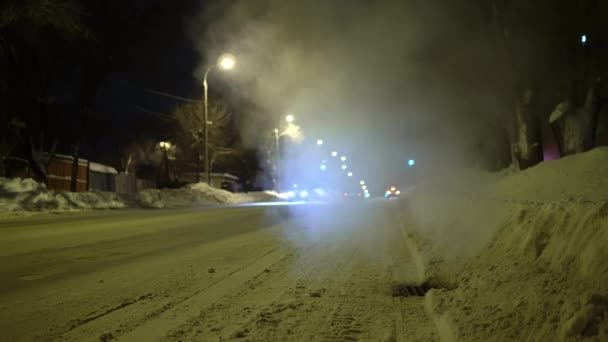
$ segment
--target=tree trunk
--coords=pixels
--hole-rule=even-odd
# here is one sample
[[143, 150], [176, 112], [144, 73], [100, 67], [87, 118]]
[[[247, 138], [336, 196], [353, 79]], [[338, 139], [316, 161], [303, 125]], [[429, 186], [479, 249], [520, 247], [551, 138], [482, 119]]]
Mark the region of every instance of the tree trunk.
[[597, 95], [598, 82], [587, 90], [584, 105], [580, 107], [574, 107], [570, 101], [565, 101], [559, 104], [552, 113], [549, 119], [549, 122], [558, 144], [558, 147], [561, 157], [582, 152], [587, 151], [595, 147], [596, 143], [596, 134], [598, 123], [598, 118], [601, 108], [599, 98]]
[[515, 143], [513, 146], [513, 153], [518, 163], [521, 170], [531, 167], [543, 161], [543, 150], [540, 125], [537, 118], [533, 113], [532, 108], [533, 93], [531, 89], [526, 89], [516, 103], [515, 114]]
[[33, 137], [30, 136], [29, 143], [28, 141], [29, 146], [28, 150], [30, 155], [29, 156], [29, 160], [36, 179], [37, 180], [46, 184], [47, 180], [48, 172], [48, 166], [54, 155], [57, 145], [57, 140], [55, 139], [48, 153], [45, 153], [44, 148], [44, 136], [43, 132], [40, 132], [40, 143], [38, 147], [36, 147]]
[[77, 192], [78, 175], [79, 157], [80, 142], [77, 142], [73, 147], [73, 158], [71, 176], [71, 192]]

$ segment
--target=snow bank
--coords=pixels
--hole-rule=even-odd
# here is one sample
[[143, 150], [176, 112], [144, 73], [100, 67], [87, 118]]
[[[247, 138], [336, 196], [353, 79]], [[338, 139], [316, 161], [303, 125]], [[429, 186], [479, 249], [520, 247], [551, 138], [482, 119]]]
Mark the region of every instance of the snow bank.
[[48, 190], [45, 185], [37, 182], [31, 179], [14, 179], [0, 178], [0, 213], [20, 213], [36, 211], [62, 211], [82, 209], [113, 209], [126, 207], [124, 203], [115, 193], [88, 192], [84, 193], [55, 192]]
[[522, 172], [497, 175], [471, 174], [455, 184], [454, 179], [420, 187], [406, 202], [403, 218], [408, 241], [422, 268], [420, 277], [441, 289], [433, 289], [425, 296], [425, 308], [438, 327], [443, 340], [482, 341], [494, 340], [551, 341], [608, 340], [608, 225], [608, 148], [599, 148], [586, 153], [544, 163]]
[[14, 179], [0, 178], [0, 214], [16, 214], [39, 211], [64, 211], [94, 209], [116, 209], [132, 207], [157, 208], [170, 208], [203, 205], [234, 204], [265, 201], [274, 201], [279, 200], [277, 195], [270, 192], [265, 192], [242, 194], [237, 194], [211, 187], [204, 183], [192, 184], [180, 189], [148, 189], [134, 195], [125, 195], [108, 192], [98, 192], [94, 191], [74, 193], [68, 192], [57, 192], [48, 190], [45, 185], [30, 179]]

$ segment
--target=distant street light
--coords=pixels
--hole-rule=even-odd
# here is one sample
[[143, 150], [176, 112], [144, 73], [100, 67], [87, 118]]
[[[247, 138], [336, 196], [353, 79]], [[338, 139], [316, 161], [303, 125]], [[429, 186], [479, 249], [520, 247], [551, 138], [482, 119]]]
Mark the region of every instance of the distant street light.
[[587, 40], [587, 35], [582, 35], [581, 38], [581, 42], [583, 45], [586, 44]]
[[415, 164], [415, 160], [413, 159], [409, 159], [408, 161], [408, 165], [410, 166], [414, 166]]
[[366, 189], [364, 189], [364, 193], [368, 194], [370, 192]]
[[340, 161], [344, 161], [342, 162], [346, 161], [347, 157], [346, 159], [346, 156], [342, 156], [340, 159], [342, 160]]
[[362, 187], [363, 190], [366, 190], [367, 188], [364, 184]]
[[327, 165], [325, 164], [321, 164], [320, 167], [321, 171], [325, 171], [327, 169]]
[[171, 144], [170, 142], [162, 141], [159, 144], [160, 148], [164, 149], [166, 150], [171, 148]]
[[323, 146], [323, 142], [324, 143], [322, 139], [318, 139], [317, 141], [317, 145], [321, 146], [322, 144]]
[[348, 172], [347, 176], [348, 174], [348, 177], [352, 177], [353, 175], [353, 173], [352, 172]]
[[338, 153], [339, 152], [333, 151], [331, 153], [332, 158], [333, 157], [337, 157]]
[[341, 168], [342, 170], [346, 170], [347, 168], [347, 166], [346, 165], [342, 165]]
[[360, 183], [360, 185], [365, 185], [365, 181], [361, 180]]
[[285, 118], [286, 122], [290, 123], [294, 122], [295, 118], [292, 114], [287, 114]]
[[204, 83], [203, 81], [204, 89], [204, 134], [205, 146], [204, 153], [205, 165], [206, 181], [208, 185], [210, 181], [208, 143], [208, 136], [209, 138], [208, 129], [209, 124], [208, 117], [208, 87], [207, 78], [209, 73], [213, 68], [217, 66], [223, 70], [230, 70], [234, 68], [236, 64], [235, 57], [227, 53], [220, 56], [217, 62], [217, 65], [214, 65], [208, 68], [204, 75]]

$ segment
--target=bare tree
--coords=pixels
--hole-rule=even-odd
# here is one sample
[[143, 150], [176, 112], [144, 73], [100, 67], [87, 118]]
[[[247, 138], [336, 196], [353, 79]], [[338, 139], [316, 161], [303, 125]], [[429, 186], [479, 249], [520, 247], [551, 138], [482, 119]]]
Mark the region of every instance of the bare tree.
[[[200, 181], [200, 176], [204, 146], [204, 132], [203, 134], [204, 121], [203, 104], [200, 102], [191, 102], [177, 106], [174, 111], [175, 116], [177, 123], [177, 130], [176, 139], [182, 150], [188, 159], [194, 160], [197, 176], [197, 181]], [[219, 102], [210, 102], [208, 109], [208, 118], [210, 122], [209, 136], [207, 140], [209, 145], [210, 159], [215, 162], [219, 156], [237, 155], [240, 150], [229, 147], [233, 139], [229, 131], [232, 115], [223, 103]]]

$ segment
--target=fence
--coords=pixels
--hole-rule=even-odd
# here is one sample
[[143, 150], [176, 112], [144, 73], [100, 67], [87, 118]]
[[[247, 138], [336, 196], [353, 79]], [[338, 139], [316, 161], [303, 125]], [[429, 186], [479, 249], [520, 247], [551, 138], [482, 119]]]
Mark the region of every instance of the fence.
[[115, 191], [118, 193], [133, 193], [141, 191], [147, 189], [156, 188], [156, 182], [154, 181], [141, 179], [137, 178], [133, 175], [121, 174], [116, 174], [115, 177]]
[[[55, 154], [49, 163], [48, 167], [47, 182], [47, 188], [51, 190], [60, 191], [71, 191], [73, 159], [71, 156]], [[78, 164], [76, 178], [76, 192], [83, 192], [88, 190], [88, 169], [89, 165], [88, 160], [83, 159], [79, 159]]]

